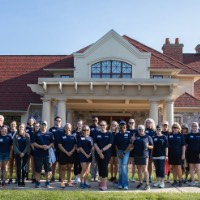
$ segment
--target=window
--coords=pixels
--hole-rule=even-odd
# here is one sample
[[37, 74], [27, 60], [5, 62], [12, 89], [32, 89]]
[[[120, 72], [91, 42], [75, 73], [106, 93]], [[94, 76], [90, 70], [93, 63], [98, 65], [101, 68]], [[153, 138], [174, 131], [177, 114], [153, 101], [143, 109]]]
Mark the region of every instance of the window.
[[60, 75], [61, 78], [72, 78], [72, 76], [70, 75]]
[[103, 61], [93, 64], [91, 67], [91, 77], [94, 78], [132, 78], [132, 65], [129, 64], [124, 62], [113, 60], [105, 60], [107, 61]]
[[166, 75], [151, 75], [151, 78], [156, 79], [163, 79], [172, 78], [170, 76]]

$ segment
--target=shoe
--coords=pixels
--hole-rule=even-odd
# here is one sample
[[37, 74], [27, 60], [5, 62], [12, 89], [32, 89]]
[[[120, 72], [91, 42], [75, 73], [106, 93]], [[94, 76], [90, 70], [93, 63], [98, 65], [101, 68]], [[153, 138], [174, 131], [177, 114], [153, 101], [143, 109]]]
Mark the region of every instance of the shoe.
[[194, 181], [193, 181], [189, 183], [189, 187], [190, 185], [192, 187], [196, 185]]
[[59, 182], [61, 182], [61, 178], [59, 176]]
[[186, 179], [182, 181], [184, 182], [182, 183], [187, 184], [188, 182], [188, 180]]
[[170, 183], [170, 180], [168, 178], [166, 182], [169, 183]]
[[163, 182], [161, 182], [159, 186], [159, 188], [165, 188], [165, 183]]
[[122, 189], [127, 190], [128, 190], [128, 186], [126, 186]]
[[10, 178], [8, 182], [8, 184], [11, 184], [12, 182], [12, 178]]
[[112, 177], [108, 180], [111, 182], [113, 182], [113, 177]]
[[94, 182], [95, 178], [91, 178], [90, 181], [93, 182]]
[[137, 189], [141, 189], [139, 188], [143, 187], [143, 183], [139, 183], [136, 187]]
[[100, 187], [100, 190], [105, 191], [107, 190], [107, 186], [104, 186]]
[[75, 184], [77, 184], [81, 182], [80, 178], [77, 176], [76, 177], [74, 181]]
[[175, 180], [172, 184], [172, 186], [177, 186], [177, 181]]
[[55, 178], [53, 177], [51, 177], [50, 182], [55, 182]]
[[2, 181], [2, 185], [1, 183], [2, 187], [6, 186], [6, 182], [4, 181]]
[[67, 185], [69, 187], [73, 187], [73, 184], [70, 182], [68, 182]]
[[152, 177], [150, 175], [149, 180], [150, 184], [152, 181]]
[[48, 188], [50, 188], [50, 185], [48, 181], [45, 182], [45, 187]]
[[61, 182], [61, 188], [65, 188], [65, 183], [63, 182]]
[[85, 189], [86, 188], [85, 184], [81, 182], [79, 186], [81, 189]]
[[135, 183], [135, 181], [136, 181], [134, 177], [132, 177], [131, 180], [131, 182]]
[[16, 177], [15, 182], [15, 184], [18, 184], [18, 179]]
[[144, 190], [150, 190], [150, 186], [146, 184], [144, 188]]
[[120, 185], [117, 186], [118, 189], [122, 189], [122, 186]]
[[91, 188], [91, 185], [85, 182], [84, 185], [86, 188]]
[[36, 181], [36, 179], [34, 177], [32, 180], [32, 183], [35, 183]]
[[178, 186], [181, 187], [182, 187], [182, 181], [179, 181], [179, 182]]
[[40, 188], [40, 182], [36, 181], [35, 184], [35, 188]]
[[21, 183], [22, 187], [25, 187], [25, 182], [23, 180]]
[[20, 182], [18, 182], [18, 187], [22, 187], [22, 183]]
[[153, 183], [153, 187], [159, 187], [160, 186], [160, 182], [159, 181], [154, 184]]
[[26, 175], [26, 180], [29, 180], [29, 175], [28, 177], [29, 173], [27, 171], [26, 173], [25, 177]]

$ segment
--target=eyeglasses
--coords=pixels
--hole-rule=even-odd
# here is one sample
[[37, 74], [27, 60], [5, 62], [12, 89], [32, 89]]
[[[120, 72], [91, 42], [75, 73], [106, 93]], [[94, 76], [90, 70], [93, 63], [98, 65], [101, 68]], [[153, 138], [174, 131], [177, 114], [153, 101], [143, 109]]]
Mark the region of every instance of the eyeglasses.
[[168, 126], [168, 124], [163, 124], [163, 126]]
[[34, 126], [35, 128], [39, 128], [41, 126]]
[[143, 131], [145, 129], [138, 129], [138, 131]]
[[99, 121], [95, 119], [94, 118], [93, 122]]
[[61, 120], [56, 120], [57, 122], [61, 122]]
[[89, 131], [89, 129], [83, 129], [83, 131]]
[[136, 122], [129, 122], [129, 124], [134, 124]]
[[102, 124], [100, 125], [101, 127], [106, 126], [105, 124]]
[[177, 127], [172, 127], [172, 128], [176, 129], [180, 129]]
[[111, 124], [111, 126], [117, 126], [115, 124]]

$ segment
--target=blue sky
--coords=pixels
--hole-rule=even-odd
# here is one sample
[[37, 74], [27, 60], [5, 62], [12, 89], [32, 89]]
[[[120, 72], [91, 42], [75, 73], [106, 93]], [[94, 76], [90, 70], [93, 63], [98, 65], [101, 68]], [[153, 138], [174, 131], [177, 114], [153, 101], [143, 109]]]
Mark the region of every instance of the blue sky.
[[172, 44], [176, 37], [180, 38], [180, 42], [184, 44], [184, 53], [194, 53], [196, 45], [200, 43], [200, 27], [199, 16], [200, 0], [0, 0], [0, 55], [64, 55], [72, 53], [90, 44], [95, 42], [110, 30], [113, 29], [121, 35], [126, 35], [159, 51], [161, 51], [165, 38], [169, 37]]

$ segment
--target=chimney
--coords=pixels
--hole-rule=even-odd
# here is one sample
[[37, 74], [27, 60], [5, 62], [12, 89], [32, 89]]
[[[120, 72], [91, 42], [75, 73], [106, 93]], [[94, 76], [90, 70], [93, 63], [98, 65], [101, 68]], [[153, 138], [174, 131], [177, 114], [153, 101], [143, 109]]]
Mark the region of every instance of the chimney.
[[199, 44], [195, 47], [196, 53], [196, 54], [200, 54], [200, 44]]
[[165, 43], [162, 48], [163, 52], [163, 54], [164, 54], [177, 60], [183, 62], [183, 47], [184, 45], [179, 43], [179, 38], [177, 38], [175, 39], [175, 43], [173, 44], [172, 42], [171, 44], [169, 38], [166, 38]]

